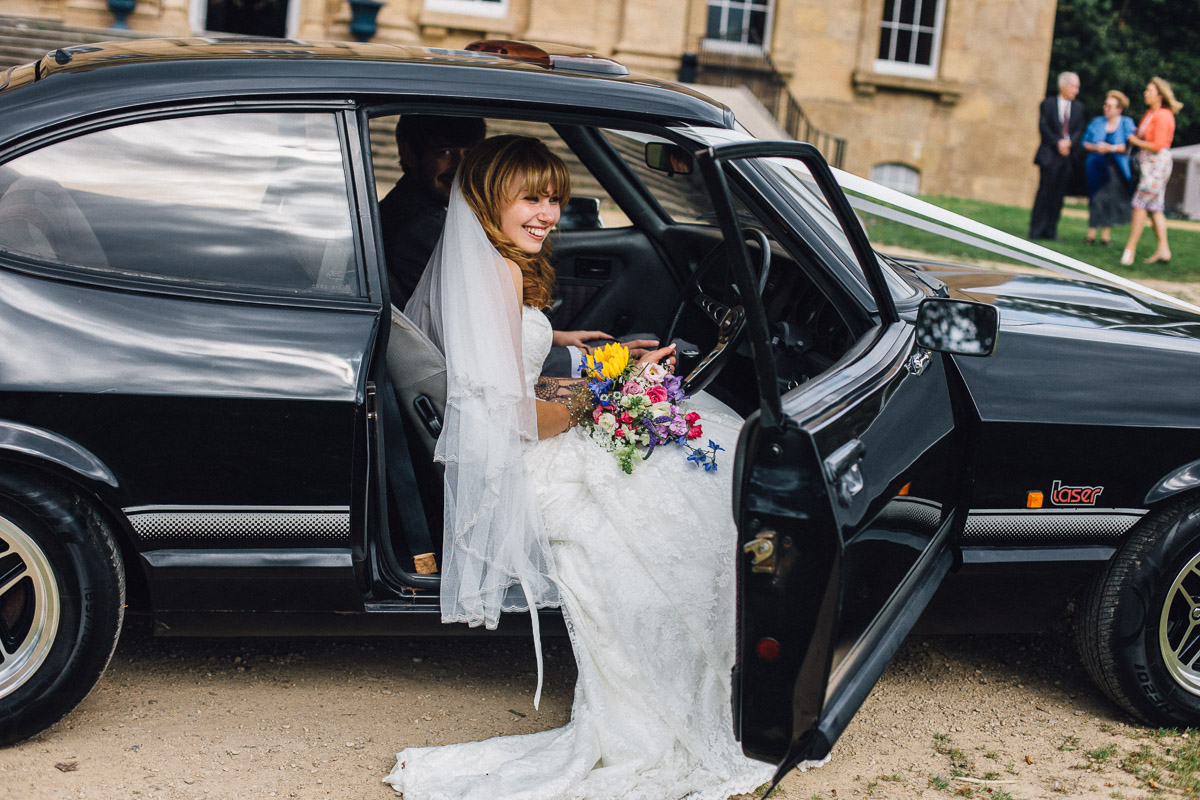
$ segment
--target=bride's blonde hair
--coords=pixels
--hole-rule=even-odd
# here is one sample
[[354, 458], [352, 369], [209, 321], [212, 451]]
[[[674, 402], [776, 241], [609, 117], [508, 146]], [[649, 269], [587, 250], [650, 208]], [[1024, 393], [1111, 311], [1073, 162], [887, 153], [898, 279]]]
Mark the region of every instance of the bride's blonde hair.
[[565, 207], [570, 194], [570, 175], [565, 163], [540, 140], [532, 137], [512, 135], [501, 135], [488, 138], [470, 150], [459, 167], [459, 177], [464, 199], [478, 218], [491, 242], [503, 256], [515, 262], [522, 272], [524, 304], [546, 309], [551, 304], [555, 275], [548, 258], [550, 246], [548, 240], [539, 253], [529, 255], [500, 231], [500, 211], [518, 196], [529, 194], [557, 196], [561, 207]]

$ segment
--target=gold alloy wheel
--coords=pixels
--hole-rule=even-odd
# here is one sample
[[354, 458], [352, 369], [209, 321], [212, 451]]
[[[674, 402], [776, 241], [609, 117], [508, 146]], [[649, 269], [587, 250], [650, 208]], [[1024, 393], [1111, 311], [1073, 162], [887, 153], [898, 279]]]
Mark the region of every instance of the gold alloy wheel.
[[1200, 695], [1200, 554], [1187, 563], [1174, 579], [1164, 601], [1159, 624], [1159, 644], [1164, 664], [1172, 677], [1181, 687], [1193, 694]]
[[50, 562], [38, 544], [20, 527], [7, 518], [0, 517], [0, 699], [18, 689], [36, 673], [52, 647], [58, 630], [61, 608], [59, 589]]

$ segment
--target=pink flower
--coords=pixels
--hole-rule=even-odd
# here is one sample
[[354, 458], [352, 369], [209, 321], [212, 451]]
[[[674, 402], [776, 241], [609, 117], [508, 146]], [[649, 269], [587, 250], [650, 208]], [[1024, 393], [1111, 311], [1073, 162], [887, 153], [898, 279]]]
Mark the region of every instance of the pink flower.
[[687, 433], [687, 437], [689, 440], [699, 438], [702, 434], [702, 429], [700, 425], [695, 425], [689, 429]]
[[619, 418], [619, 422], [627, 424], [633, 422], [633, 417], [627, 412], [622, 412]]
[[644, 369], [642, 375], [648, 381], [653, 384], [661, 383], [665, 378], [668, 373], [666, 369], [660, 364], [650, 363]]
[[593, 418], [594, 422], [599, 422], [600, 418], [604, 411], [602, 406], [596, 406], [593, 410]]
[[625, 384], [622, 390], [622, 393], [627, 396], [635, 396], [645, 394], [645, 387], [641, 382], [635, 379], [630, 379]]
[[618, 429], [612, 434], [616, 438], [624, 438], [626, 434], [625, 433], [624, 429]]
[[667, 390], [661, 385], [650, 386], [646, 391], [646, 398], [652, 403], [664, 402], [668, 399]]
[[685, 415], [685, 419], [690, 425], [694, 425], [700, 418], [699, 414], [695, 412], [690, 412]]

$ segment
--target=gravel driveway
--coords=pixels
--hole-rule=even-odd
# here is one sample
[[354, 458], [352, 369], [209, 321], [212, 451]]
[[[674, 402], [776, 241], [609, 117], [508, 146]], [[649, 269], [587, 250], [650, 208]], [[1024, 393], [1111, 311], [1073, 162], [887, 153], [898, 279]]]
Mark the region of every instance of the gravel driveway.
[[[94, 691], [74, 713], [35, 740], [0, 751], [0, 798], [386, 798], [394, 795], [380, 782], [401, 747], [540, 730], [566, 722], [575, 674], [569, 647], [563, 639], [547, 641], [547, 684], [541, 710], [533, 711], [534, 665], [530, 642], [522, 638], [391, 640], [155, 640], [144, 617], [129, 621], [111, 667]], [[1067, 641], [1066, 627], [1042, 635], [910, 638], [837, 746], [827, 767], [786, 778], [781, 796], [795, 798], [1094, 798], [1162, 796], [1144, 781], [1118, 767], [1119, 756], [1147, 744], [1167, 751], [1171, 740], [1152, 737], [1109, 704], [1089, 683]], [[1086, 753], [1111, 746], [1114, 757], [1089, 761]]]

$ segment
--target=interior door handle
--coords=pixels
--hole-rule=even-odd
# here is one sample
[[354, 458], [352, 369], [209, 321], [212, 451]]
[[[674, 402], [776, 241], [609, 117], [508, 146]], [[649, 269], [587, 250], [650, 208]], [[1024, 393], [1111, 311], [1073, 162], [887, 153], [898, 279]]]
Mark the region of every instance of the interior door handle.
[[594, 280], [607, 280], [611, 278], [613, 269], [612, 260], [608, 258], [592, 257], [578, 257], [574, 263], [574, 273], [576, 277]]
[[856, 495], [860, 493], [865, 486], [865, 478], [862, 471], [862, 461], [865, 454], [865, 446], [861, 440], [853, 439], [841, 446], [822, 462], [827, 478], [841, 506], [848, 507]]

